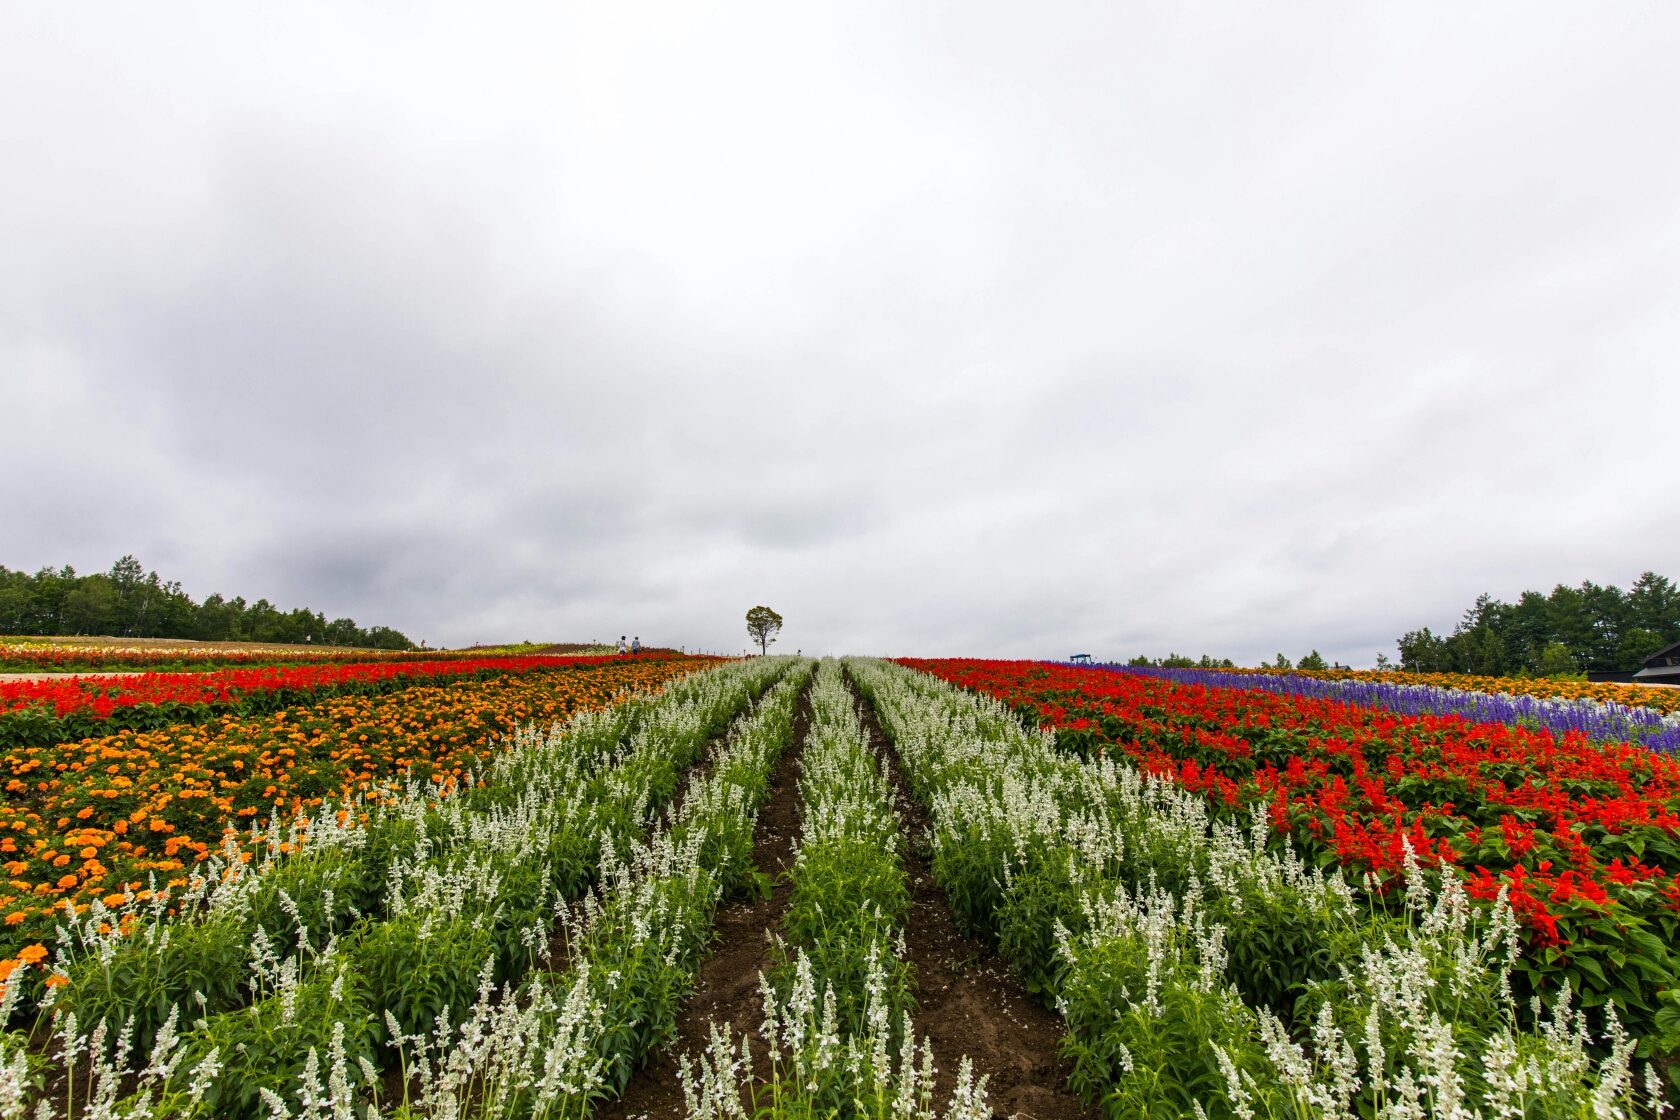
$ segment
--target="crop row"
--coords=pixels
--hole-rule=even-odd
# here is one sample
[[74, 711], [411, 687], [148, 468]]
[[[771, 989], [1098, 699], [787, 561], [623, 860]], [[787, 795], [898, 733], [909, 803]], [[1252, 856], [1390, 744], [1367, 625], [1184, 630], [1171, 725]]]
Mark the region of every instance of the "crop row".
[[[1519, 1008], [1511, 989], [1523, 946], [1507, 887], [1479, 906], [1450, 863], [1426, 870], [1402, 836], [1400, 878], [1392, 885], [1304, 864], [1289, 837], [1274, 831], [1265, 801], [1244, 814], [1106, 752], [1081, 755], [1062, 749], [1048, 731], [1026, 729], [1010, 706], [901, 666], [857, 661], [850, 669], [897, 748], [910, 786], [934, 820], [934, 872], [961, 925], [992, 940], [1032, 989], [1066, 1016], [1072, 1087], [1114, 1117], [1611, 1116], [1635, 1107], [1635, 1046], [1608, 1002], [1589, 1015], [1562, 984], [1532, 1008]], [[1649, 1108], [1660, 1088], [1648, 1063], [1643, 1084]]]
[[486, 978], [459, 1034], [405, 1035], [399, 1040], [421, 1086], [410, 1113], [430, 1117], [522, 1118], [583, 1116], [594, 1099], [619, 1093], [652, 1051], [674, 1038], [676, 1012], [708, 943], [712, 914], [721, 896], [753, 890], [752, 831], [774, 767], [791, 736], [795, 703], [810, 674], [810, 662], [771, 657], [750, 663], [781, 678], [751, 714], [742, 716], [704, 770], [692, 775], [666, 827], [643, 839], [620, 833], [604, 848], [600, 887], [576, 905], [563, 908], [565, 970], [535, 977], [523, 989], [497, 988]]
[[1583, 736], [1427, 715], [1409, 716], [1341, 702], [1238, 689], [1212, 689], [1133, 675], [1004, 662], [927, 662], [930, 672], [1005, 700], [1020, 716], [1054, 729], [1058, 744], [1082, 754], [1115, 751], [1143, 770], [1203, 794], [1218, 811], [1237, 814], [1264, 805], [1275, 837], [1288, 836], [1311, 863], [1371, 875], [1383, 890], [1398, 883], [1407, 849], [1429, 868], [1454, 868], [1484, 907], [1503, 891], [1523, 924], [1527, 952], [1518, 969], [1518, 994], [1554, 993], [1565, 979], [1592, 1007], [1614, 998], [1625, 1021], [1666, 1052], [1680, 1048], [1680, 962], [1674, 951], [1680, 928], [1680, 760], [1629, 744], [1591, 743]]
[[676, 1014], [710, 942], [713, 913], [720, 897], [749, 893], [756, 885], [751, 857], [757, 812], [767, 797], [773, 768], [791, 741], [795, 704], [810, 678], [812, 662], [802, 659], [714, 760], [709, 772], [695, 775], [669, 828], [621, 867], [599, 908], [575, 926], [579, 977], [586, 976], [603, 1011], [603, 1029], [595, 1036], [594, 1051], [602, 1065], [605, 1091], [616, 1096], [655, 1050], [667, 1047], [676, 1038]]
[[7, 958], [32, 940], [48, 937], [66, 899], [82, 910], [94, 899], [144, 889], [151, 875], [173, 882], [221, 849], [228, 827], [256, 830], [239, 842], [247, 855], [262, 841], [271, 817], [311, 813], [327, 799], [379, 801], [391, 783], [412, 780], [449, 788], [470, 771], [484, 771], [500, 749], [494, 740], [529, 722], [544, 725], [611, 703], [617, 694], [655, 688], [688, 672], [698, 663], [684, 660], [616, 661], [584, 670], [501, 673], [409, 687], [381, 695], [347, 695], [258, 715], [225, 714], [201, 724], [179, 724], [152, 731], [128, 730], [80, 742], [19, 749], [0, 755], [4, 800], [0, 805], [0, 855], [8, 878], [0, 889], [0, 944]]
[[459, 679], [485, 679], [498, 675], [590, 669], [617, 663], [615, 658], [514, 657], [510, 658], [470, 658], [414, 663], [365, 663], [224, 670], [205, 673], [148, 673], [126, 678], [71, 677], [57, 680], [0, 682], [0, 750], [52, 745], [110, 734], [123, 729], [152, 730], [205, 721], [224, 715], [259, 715], [340, 695], [378, 695], [422, 684], [440, 684]]
[[1314, 670], [1238, 669], [1222, 671], [1235, 675], [1271, 676], [1284, 675], [1335, 681], [1360, 681], [1466, 692], [1491, 693], [1575, 702], [1610, 704], [1631, 708], [1648, 708], [1664, 715], [1680, 714], [1680, 690], [1625, 684], [1541, 677], [1508, 677], [1447, 673], [1414, 673], [1391, 671], [1340, 669]]
[[[844, 1116], [898, 1117], [902, 1120], [935, 1120], [933, 1055], [925, 1042], [917, 1048], [912, 1017], [914, 977], [905, 955], [903, 924], [910, 898], [899, 856], [903, 845], [888, 762], [872, 752], [838, 662], [824, 659], [811, 690], [812, 719], [801, 760], [802, 829], [790, 875], [792, 888], [778, 941], [782, 961], [772, 978], [760, 977], [766, 1016], [759, 1032], [772, 1059], [768, 1078], [755, 1078], [746, 1037], [738, 1041], [713, 1023], [710, 1048], [702, 1055], [681, 1058], [687, 1113], [694, 1120]], [[964, 1056], [945, 1120], [982, 1120], [990, 1115], [983, 1076], [977, 1083]]]
[[[580, 714], [546, 732], [528, 726], [481, 771], [454, 785], [411, 782], [400, 795], [321, 808], [307, 829], [270, 827], [264, 859], [247, 864], [232, 839], [177, 891], [127, 892], [117, 909], [93, 901], [57, 955], [43, 1004], [53, 1011], [60, 1062], [68, 1066], [79, 1045], [97, 1057], [90, 1083], [105, 1078], [110, 1115], [132, 1115], [143, 1103], [157, 1115], [245, 1116], [333, 1099], [339, 1107], [373, 1095], [383, 1069], [401, 1062], [400, 1040], [428, 1033], [446, 1039], [461, 1024], [478, 986], [513, 985], [551, 957], [550, 933], [555, 907], [587, 886], [654, 818], [708, 742], [782, 673], [776, 664], [736, 664], [669, 684], [663, 695]], [[152, 1055], [137, 1098], [122, 1071], [135, 1047]]]
[[1283, 695], [1333, 699], [1408, 715], [1458, 715], [1473, 723], [1497, 723], [1547, 730], [1560, 737], [1577, 732], [1590, 740], [1615, 743], [1631, 741], [1652, 750], [1680, 754], [1680, 714], [1663, 715], [1652, 706], [1629, 706], [1610, 700], [1545, 699], [1522, 693], [1470, 691], [1434, 685], [1404, 683], [1393, 679], [1400, 674], [1384, 673], [1355, 678], [1298, 673], [1128, 667], [1112, 671], [1157, 677], [1178, 683], [1220, 688], [1248, 688]]
[[470, 651], [408, 651], [287, 648], [137, 647], [20, 643], [0, 639], [0, 672], [55, 672], [133, 670], [153, 671], [311, 664], [324, 664], [429, 662], [487, 656]]

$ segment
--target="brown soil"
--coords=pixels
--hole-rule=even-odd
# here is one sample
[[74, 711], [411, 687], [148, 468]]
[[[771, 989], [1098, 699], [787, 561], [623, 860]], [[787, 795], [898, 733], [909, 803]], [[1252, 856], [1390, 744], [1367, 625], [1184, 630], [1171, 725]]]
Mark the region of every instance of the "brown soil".
[[[903, 862], [912, 884], [912, 907], [904, 932], [920, 990], [915, 1020], [918, 1035], [930, 1038], [940, 1072], [934, 1102], [941, 1111], [949, 1100], [961, 1056], [971, 1057], [976, 1073], [989, 1076], [988, 1093], [994, 1115], [1048, 1120], [1095, 1120], [1098, 1111], [1086, 1108], [1064, 1087], [1067, 1065], [1056, 1060], [1063, 1031], [1058, 1016], [1035, 1004], [992, 949], [957, 934], [942, 892], [934, 885], [927, 862], [907, 852]], [[779, 877], [792, 863], [793, 843], [800, 831], [799, 761], [810, 719], [808, 695], [801, 698], [795, 719], [794, 740], [772, 779], [770, 799], [759, 815], [753, 859], [761, 871], [779, 876], [771, 898], [721, 908], [716, 918], [717, 952], [702, 965], [695, 988], [679, 1013], [677, 1042], [651, 1059], [647, 1068], [633, 1078], [623, 1097], [592, 1111], [593, 1120], [680, 1120], [685, 1116], [677, 1055], [697, 1055], [709, 1045], [709, 1024], [728, 1025], [737, 1040], [744, 1035], [751, 1040], [755, 1070], [767, 1069], [765, 1049], [756, 1032], [764, 1016], [758, 976], [774, 963], [766, 933], [778, 927], [792, 887]], [[899, 778], [900, 809], [908, 835], [919, 835], [926, 827], [926, 814], [911, 801]], [[858, 710], [877, 750], [895, 758], [871, 710], [860, 701]]]
[[[768, 800], [759, 813], [754, 836], [754, 866], [777, 880], [770, 898], [722, 906], [715, 916], [716, 952], [701, 965], [695, 987], [678, 1013], [678, 1039], [670, 1048], [651, 1057], [648, 1066], [633, 1078], [622, 1097], [592, 1110], [591, 1120], [680, 1120], [685, 1114], [677, 1056], [702, 1052], [709, 1043], [709, 1023], [728, 1024], [735, 1037], [746, 1033], [754, 1038], [763, 1016], [758, 974], [771, 968], [766, 932], [778, 928], [792, 889], [782, 875], [792, 864], [794, 842], [800, 831], [799, 765], [811, 719], [808, 683], [796, 705], [790, 745], [772, 775]], [[754, 1046], [755, 1065], [762, 1069], [763, 1045]]]
[[876, 751], [892, 759], [899, 811], [910, 846], [901, 863], [910, 877], [912, 901], [904, 936], [918, 984], [918, 1006], [913, 1016], [918, 1035], [930, 1037], [939, 1072], [935, 1104], [942, 1109], [953, 1088], [960, 1057], [967, 1054], [977, 1075], [988, 1075], [987, 1095], [994, 1115], [1042, 1120], [1096, 1120], [1098, 1109], [1086, 1109], [1064, 1083], [1072, 1065], [1057, 1058], [1064, 1027], [1058, 1015], [1036, 1003], [992, 948], [958, 933], [943, 892], [935, 884], [929, 862], [917, 853], [922, 846], [915, 841], [930, 830], [926, 811], [914, 800], [896, 764], [896, 754], [871, 709], [860, 697], [857, 711]]

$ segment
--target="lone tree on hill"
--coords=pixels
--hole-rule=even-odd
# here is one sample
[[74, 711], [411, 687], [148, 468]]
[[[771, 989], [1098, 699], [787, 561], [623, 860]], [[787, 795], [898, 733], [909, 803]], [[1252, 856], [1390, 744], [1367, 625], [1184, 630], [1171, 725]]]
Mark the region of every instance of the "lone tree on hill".
[[768, 645], [776, 639], [772, 636], [782, 628], [783, 621], [780, 615], [766, 606], [755, 606], [746, 613], [747, 630], [752, 640], [760, 645], [762, 653], [767, 654]]

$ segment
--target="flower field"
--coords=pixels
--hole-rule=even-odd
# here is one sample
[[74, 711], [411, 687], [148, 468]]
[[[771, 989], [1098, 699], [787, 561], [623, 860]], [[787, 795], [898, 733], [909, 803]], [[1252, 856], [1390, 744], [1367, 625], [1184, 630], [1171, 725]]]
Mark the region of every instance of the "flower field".
[[1651, 687], [1605, 682], [1592, 682], [1564, 679], [1477, 676], [1455, 673], [1412, 673], [1392, 671], [1340, 669], [1325, 670], [1235, 669], [1221, 671], [1236, 674], [1276, 675], [1295, 675], [1325, 680], [1382, 682], [1391, 684], [1572, 701], [1589, 701], [1648, 708], [1666, 715], [1680, 713], [1680, 689]]
[[457, 660], [476, 655], [472, 652], [407, 651], [277, 648], [229, 648], [186, 646], [124, 646], [47, 643], [0, 639], [0, 672], [148, 671], [251, 667], [296, 664], [337, 664]]
[[[903, 923], [911, 901], [900, 855], [904, 846], [889, 773], [870, 749], [837, 662], [826, 658], [819, 666], [811, 693], [813, 720], [799, 768], [804, 825], [792, 874], [791, 900], [781, 923], [777, 976], [760, 978], [765, 1017], [757, 1033], [772, 1062], [767, 1079], [753, 1078], [748, 1039], [713, 1027], [711, 1047], [695, 1061], [682, 1057], [682, 1080], [691, 1118], [750, 1116], [760, 1120], [851, 1115], [934, 1120], [934, 1058], [925, 1040], [919, 1049], [913, 1019], [913, 972], [904, 954]], [[968, 1057], [962, 1056], [945, 1120], [987, 1120], [986, 1077], [975, 1078]]]
[[[1437, 685], [1403, 683], [1390, 673], [1334, 678], [1322, 674], [1290, 672], [1255, 673], [1181, 668], [1127, 667], [1123, 672], [1219, 689], [1243, 688], [1305, 698], [1338, 700], [1406, 715], [1462, 716], [1471, 723], [1497, 723], [1550, 732], [1562, 738], [1576, 733], [1599, 742], [1632, 742], [1656, 751], [1680, 755], [1680, 714], [1665, 715], [1650, 706], [1628, 706], [1614, 700], [1549, 698], [1508, 691], [1469, 691]], [[1487, 678], [1448, 678], [1480, 681]]]
[[[1516, 714], [1478, 721], [1431, 692], [1353, 702], [1337, 680], [1222, 686], [1173, 675], [977, 660], [901, 661], [768, 657], [723, 663], [644, 657], [425, 676], [327, 678], [311, 701], [240, 710], [283, 693], [230, 689], [197, 721], [6, 751], [0, 851], [11, 857], [0, 978], [0, 1116], [579, 1119], [632, 1090], [666, 1052], [690, 1120], [981, 1120], [996, 1113], [986, 1074], [962, 1053], [966, 1015], [941, 1044], [942, 1080], [916, 1009], [981, 1007], [938, 983], [918, 989], [929, 904], [1008, 963], [988, 981], [1046, 1005], [1044, 1048], [1065, 1028], [1055, 1080], [1107, 1117], [1279, 1120], [1660, 1117], [1680, 1084], [1676, 941], [1680, 936], [1680, 762], [1673, 754]], [[704, 1009], [692, 998], [725, 901], [766, 915], [758, 1016], [709, 1025], [710, 1045], [683, 1054]], [[798, 783], [779, 778], [771, 830], [793, 844], [778, 880], [753, 865], [778, 759], [798, 742]], [[753, 990], [747, 972], [709, 975], [707, 993]], [[906, 796], [929, 828], [905, 828]], [[941, 1112], [935, 1083], [955, 1085]]]
[[[588, 674], [528, 674], [415, 688], [382, 698], [387, 753], [425, 757], [432, 777], [378, 787], [372, 746], [380, 725], [346, 720], [346, 696], [280, 720], [259, 759], [280, 780], [281, 761], [339, 756], [356, 796], [316, 806], [294, 792], [297, 816], [236, 837], [182, 865], [175, 882], [93, 898], [76, 914], [60, 899], [55, 950], [29, 944], [4, 964], [6, 1012], [35, 1002], [53, 1039], [49, 1055], [14, 1033], [0, 1036], [0, 1115], [130, 1116], [358, 1116], [456, 1116], [465, 1099], [530, 1116], [578, 1115], [608, 1077], [619, 1082], [664, 1035], [648, 1001], [681, 997], [681, 947], [690, 961], [704, 943], [705, 916], [722, 891], [748, 877], [739, 848], [749, 842], [753, 792], [786, 739], [799, 673], [749, 716], [748, 709], [799, 663], [777, 658], [727, 663], [621, 658]], [[669, 833], [657, 823], [689, 770], [733, 721], [737, 731], [706, 773], [696, 776]], [[516, 729], [505, 744], [487, 739], [498, 726]], [[568, 909], [579, 892], [598, 882], [602, 890]], [[63, 1077], [79, 1060], [88, 1073]]]
[[481, 677], [595, 668], [615, 662], [613, 657], [579, 658], [537, 657], [472, 657], [396, 663], [386, 661], [220, 670], [200, 673], [149, 673], [126, 678], [67, 677], [60, 679], [0, 682], [0, 748], [42, 745], [104, 734], [119, 727], [160, 728], [229, 713], [256, 714], [343, 694], [374, 694], [469, 676]]
[[1426, 714], [1406, 715], [1336, 700], [1185, 683], [1152, 675], [1014, 662], [948, 660], [905, 663], [1000, 700], [1035, 725], [1053, 729], [1060, 748], [1088, 758], [1112, 752], [1149, 775], [1164, 777], [1205, 797], [1216, 813], [1237, 814], [1252, 806], [1264, 806], [1273, 834], [1288, 837], [1310, 863], [1370, 876], [1381, 890], [1401, 887], [1408, 850], [1427, 867], [1457, 869], [1472, 897], [1489, 903], [1504, 894], [1523, 926], [1526, 952], [1517, 974], [1535, 991], [1555, 991], [1565, 980], [1593, 1006], [1614, 998], [1626, 1020], [1648, 1028], [1675, 999], [1680, 911], [1680, 759], [1624, 742], [1592, 742], [1584, 735]]
[[[1651, 973], [1634, 954], [1667, 954], [1665, 939], [1645, 933], [1633, 949], [1599, 944], [1593, 967], [1560, 964], [1565, 949], [1591, 948], [1605, 927], [1584, 930], [1580, 946], [1548, 945], [1543, 924], [1519, 927], [1510, 876], [1483, 899], [1443, 852], [1431, 818], [1418, 836], [1432, 842], [1427, 862], [1412, 855], [1410, 834], [1398, 836], [1398, 871], [1346, 874], [1334, 848], [1319, 847], [1323, 867], [1301, 860], [1313, 830], [1294, 840], [1293, 803], [1280, 821], [1272, 788], [1258, 784], [1275, 748], [1316, 738], [1372, 747], [1404, 727], [1415, 755], [1447, 740], [1448, 730], [1379, 713], [1289, 712], [1287, 699], [1245, 689], [1205, 690], [1162, 680], [1020, 662], [936, 661], [895, 665], [859, 660], [848, 665], [897, 749], [911, 788], [934, 820], [934, 873], [958, 921], [995, 944], [1027, 986], [1063, 1014], [1071, 1086], [1110, 1117], [1299, 1117], [1653, 1117], [1663, 1112], [1680, 1020], [1662, 960]], [[1581, 991], [1600, 960], [1614, 990]], [[1198, 752], [1196, 790], [1185, 784], [1183, 762]], [[1226, 764], [1250, 769], [1240, 779], [1205, 776]], [[1396, 784], [1413, 774], [1402, 757], [1399, 773], [1373, 766]], [[1129, 753], [1134, 729], [1152, 736]], [[1517, 995], [1525, 976], [1538, 1000]]]
[[[605, 659], [584, 667], [560, 668], [549, 658], [502, 665], [472, 663], [473, 680], [411, 672], [421, 666], [356, 666], [241, 675], [258, 686], [283, 681], [293, 696], [348, 681], [407, 682], [402, 691], [337, 696], [260, 715], [225, 714], [209, 720], [10, 751], [0, 757], [5, 800], [0, 806], [0, 849], [8, 879], [0, 897], [0, 956], [30, 940], [49, 936], [65, 899], [84, 908], [92, 898], [182, 877], [186, 867], [220, 850], [225, 829], [266, 825], [271, 812], [289, 818], [329, 800], [378, 799], [391, 783], [410, 779], [447, 785], [485, 767], [499, 747], [495, 741], [521, 724], [564, 721], [577, 711], [604, 706], [621, 692], [651, 689], [707, 663], [678, 659]], [[233, 697], [251, 694], [223, 677], [198, 695]], [[448, 663], [459, 678], [462, 662]], [[142, 685], [136, 695], [158, 695]]]

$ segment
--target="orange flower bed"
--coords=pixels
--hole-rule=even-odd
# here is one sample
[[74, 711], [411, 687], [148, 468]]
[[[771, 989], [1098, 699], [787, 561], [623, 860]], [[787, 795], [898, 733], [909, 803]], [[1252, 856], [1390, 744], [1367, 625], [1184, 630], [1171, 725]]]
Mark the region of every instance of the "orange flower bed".
[[10, 752], [0, 757], [5, 803], [0, 806], [0, 864], [7, 874], [0, 888], [0, 954], [50, 934], [67, 898], [82, 910], [93, 898], [145, 887], [149, 874], [164, 882], [184, 883], [186, 866], [219, 851], [226, 829], [266, 821], [274, 811], [288, 819], [330, 798], [379, 797], [382, 785], [409, 777], [448, 786], [487, 763], [501, 747], [490, 739], [524, 724], [564, 720], [579, 710], [606, 706], [623, 692], [653, 689], [712, 663], [710, 659], [623, 660], [586, 671], [537, 672], [415, 688], [379, 696], [343, 696], [263, 716], [237, 716]]

